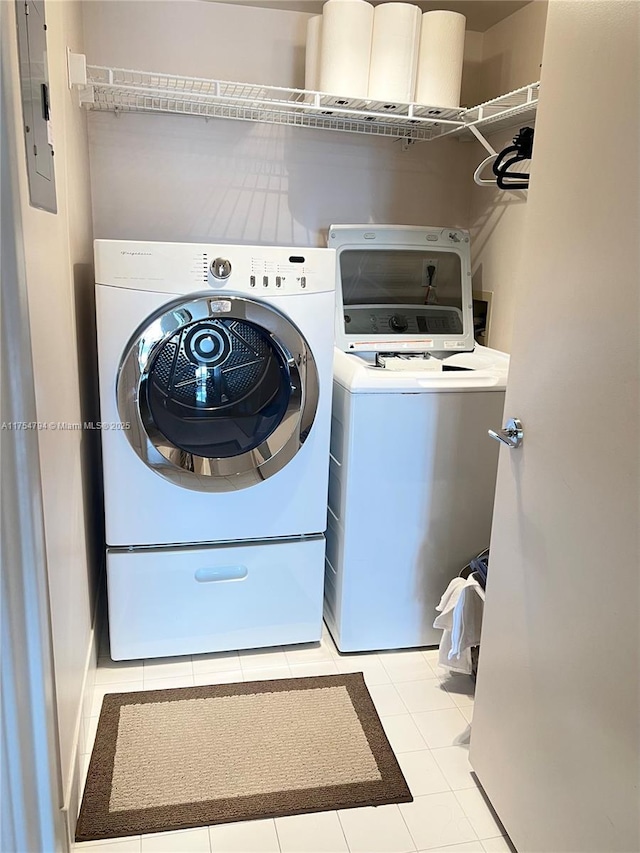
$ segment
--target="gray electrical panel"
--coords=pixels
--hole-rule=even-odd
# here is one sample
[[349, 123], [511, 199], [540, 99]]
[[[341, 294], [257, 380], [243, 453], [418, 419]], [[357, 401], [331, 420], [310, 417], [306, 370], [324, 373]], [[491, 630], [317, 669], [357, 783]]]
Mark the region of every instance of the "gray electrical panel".
[[56, 213], [57, 209], [55, 184], [53, 136], [50, 112], [46, 28], [44, 0], [16, 0], [21, 87], [30, 202], [32, 206]]

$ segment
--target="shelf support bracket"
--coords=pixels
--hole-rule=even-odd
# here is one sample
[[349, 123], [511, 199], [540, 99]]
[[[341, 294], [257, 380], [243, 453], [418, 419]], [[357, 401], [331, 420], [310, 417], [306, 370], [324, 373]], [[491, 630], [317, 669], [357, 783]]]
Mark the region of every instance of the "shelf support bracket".
[[491, 156], [497, 156], [497, 152], [495, 150], [480, 131], [479, 131], [475, 125], [470, 124], [466, 127], [476, 138], [487, 151]]
[[93, 86], [87, 83], [86, 58], [84, 54], [73, 53], [67, 46], [67, 61], [68, 83], [69, 89], [76, 88], [80, 106], [86, 103], [94, 103], [94, 91]]

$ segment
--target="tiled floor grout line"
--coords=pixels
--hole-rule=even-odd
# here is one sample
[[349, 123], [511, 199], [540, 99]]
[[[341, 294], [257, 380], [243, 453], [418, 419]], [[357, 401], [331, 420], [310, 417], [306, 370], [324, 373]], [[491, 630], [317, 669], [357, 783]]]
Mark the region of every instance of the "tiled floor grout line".
[[[423, 748], [404, 750], [403, 751], [398, 753], [400, 755], [404, 755], [419, 752], [427, 752], [432, 753], [433, 749], [427, 745], [427, 746], [423, 747]], [[449, 784], [448, 781], [447, 784]]]
[[338, 810], [334, 810], [337, 817], [339, 826], [346, 846], [349, 851], [351, 850], [345, 830], [340, 819], [340, 815]]
[[[398, 811], [402, 820], [413, 843], [415, 851], [419, 851], [419, 848], [415, 838], [412, 833], [410, 828], [399, 806], [398, 807]], [[414, 796], [414, 801], [416, 799]]]
[[279, 835], [278, 828], [276, 820], [272, 818], [273, 823], [274, 825], [274, 829], [276, 834], [276, 838], [278, 843], [278, 847], [281, 852], [282, 853], [282, 846]]
[[[463, 813], [465, 819], [469, 825], [471, 830], [476, 837], [473, 841], [477, 840], [484, 847], [480, 838], [455, 794], [455, 791], [451, 789], [447, 792], [442, 792], [453, 794], [455, 801], [460, 807]], [[405, 818], [401, 808], [397, 808], [410, 836], [414, 844], [416, 851], [420, 851], [423, 853], [424, 848], [420, 848]], [[445, 849], [450, 846], [456, 846], [456, 842], [450, 845], [436, 845], [438, 846], [432, 849], [436, 850]], [[418, 796], [414, 797], [414, 801], [419, 798]]]
[[337, 810], [336, 809], [336, 813], [342, 834], [345, 839], [345, 842], [349, 851], [351, 851], [351, 849], [341, 820], [339, 811]]
[[395, 684], [391, 682], [395, 692], [398, 696], [403, 706], [406, 710], [406, 713], [412, 714], [412, 713], [403, 699]]
[[341, 819], [339, 810], [336, 810], [336, 814], [338, 818], [338, 820], [343, 837], [344, 837], [347, 848], [351, 853], [351, 847], [350, 847], [346, 832]]

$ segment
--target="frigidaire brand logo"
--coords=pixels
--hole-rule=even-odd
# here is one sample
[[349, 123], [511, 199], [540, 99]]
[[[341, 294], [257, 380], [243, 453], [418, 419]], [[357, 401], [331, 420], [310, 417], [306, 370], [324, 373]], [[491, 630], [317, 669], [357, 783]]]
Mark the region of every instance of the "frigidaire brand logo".
[[130, 251], [122, 250], [121, 253], [122, 255], [139, 256], [151, 256], [152, 254], [151, 252], [135, 251]]

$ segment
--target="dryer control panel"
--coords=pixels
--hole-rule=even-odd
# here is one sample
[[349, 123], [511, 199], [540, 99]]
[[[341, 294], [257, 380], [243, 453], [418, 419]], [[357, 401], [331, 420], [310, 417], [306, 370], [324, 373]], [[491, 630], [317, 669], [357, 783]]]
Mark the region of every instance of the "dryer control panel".
[[271, 294], [275, 292], [303, 292], [309, 289], [313, 289], [313, 270], [308, 259], [308, 253], [293, 255], [279, 259], [251, 256], [251, 274], [249, 280], [249, 286], [259, 291], [266, 289]]
[[95, 240], [96, 283], [150, 291], [176, 293], [202, 290], [208, 288], [218, 291], [267, 297], [308, 293], [331, 292], [335, 290], [335, 253], [334, 249], [208, 244], [199, 244]]

